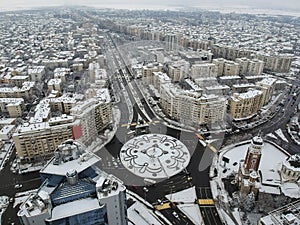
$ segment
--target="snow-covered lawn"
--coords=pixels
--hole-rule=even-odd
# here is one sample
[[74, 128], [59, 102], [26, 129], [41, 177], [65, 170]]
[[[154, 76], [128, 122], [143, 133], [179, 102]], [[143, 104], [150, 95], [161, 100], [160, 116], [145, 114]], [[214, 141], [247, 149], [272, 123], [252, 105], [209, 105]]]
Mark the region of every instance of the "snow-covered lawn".
[[280, 138], [286, 142], [289, 142], [285, 136], [284, 135], [281, 129], [276, 130], [275, 132]]
[[[273, 145], [267, 142], [265, 142], [263, 147], [261, 160], [260, 162], [259, 169], [262, 175], [262, 183], [273, 185], [277, 186], [280, 185], [280, 176], [278, 172], [279, 168], [280, 170], [281, 163], [289, 156]], [[246, 153], [250, 143], [247, 144], [244, 144], [233, 148], [221, 154], [221, 158], [225, 156], [225, 157], [229, 159], [229, 163], [226, 164], [226, 168], [221, 165], [225, 164], [220, 160], [219, 170], [223, 172], [221, 172], [221, 178], [227, 177], [230, 173], [234, 172], [238, 172], [239, 164], [240, 161], [245, 159]]]

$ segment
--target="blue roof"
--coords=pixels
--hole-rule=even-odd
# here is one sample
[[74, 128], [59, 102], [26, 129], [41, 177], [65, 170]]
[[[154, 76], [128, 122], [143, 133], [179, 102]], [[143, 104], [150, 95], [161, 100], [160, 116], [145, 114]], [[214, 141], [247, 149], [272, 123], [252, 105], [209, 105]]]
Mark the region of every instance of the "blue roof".
[[54, 206], [84, 198], [90, 197], [91, 196], [96, 195], [96, 183], [93, 181], [89, 179], [84, 178], [84, 179], [79, 180], [77, 184], [72, 185], [66, 182], [62, 183], [52, 192], [51, 197], [52, 203]]

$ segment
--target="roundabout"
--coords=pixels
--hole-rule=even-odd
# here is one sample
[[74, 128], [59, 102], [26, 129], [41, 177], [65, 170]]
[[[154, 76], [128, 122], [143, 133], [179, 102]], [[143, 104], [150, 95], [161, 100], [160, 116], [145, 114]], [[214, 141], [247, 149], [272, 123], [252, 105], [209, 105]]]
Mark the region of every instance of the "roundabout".
[[125, 168], [134, 174], [141, 177], [155, 179], [168, 178], [180, 172], [188, 166], [190, 159], [190, 154], [186, 146], [182, 142], [177, 139], [167, 135], [159, 134], [146, 134], [134, 138], [125, 143], [121, 149], [120, 153], [120, 157], [121, 161]]

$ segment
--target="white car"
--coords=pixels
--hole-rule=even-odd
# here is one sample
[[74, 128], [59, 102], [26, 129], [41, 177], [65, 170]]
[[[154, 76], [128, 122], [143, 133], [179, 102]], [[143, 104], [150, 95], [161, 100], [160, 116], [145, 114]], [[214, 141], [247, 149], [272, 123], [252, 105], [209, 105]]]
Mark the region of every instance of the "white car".
[[174, 211], [173, 210], [172, 214], [174, 217], [178, 219], [179, 218], [178, 214]]
[[14, 187], [17, 189], [21, 188], [23, 185], [21, 184], [16, 184]]

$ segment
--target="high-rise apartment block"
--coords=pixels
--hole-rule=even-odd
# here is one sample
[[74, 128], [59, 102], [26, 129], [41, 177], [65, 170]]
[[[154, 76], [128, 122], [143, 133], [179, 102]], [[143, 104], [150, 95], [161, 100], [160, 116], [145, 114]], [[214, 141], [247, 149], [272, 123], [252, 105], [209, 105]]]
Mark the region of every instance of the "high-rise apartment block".
[[189, 70], [189, 66], [190, 67], [188, 62], [184, 60], [179, 60], [181, 61], [177, 61], [170, 63], [167, 68], [167, 72], [168, 76], [173, 80], [171, 81], [177, 82], [181, 81], [183, 78], [187, 76]]
[[258, 52], [256, 56], [259, 59], [265, 62], [265, 66], [264, 67], [266, 71], [268, 71], [280, 73], [288, 73], [290, 70], [291, 65], [292, 61], [292, 57], [288, 55], [282, 54], [271, 54]]
[[191, 66], [191, 76], [194, 80], [198, 78], [215, 77], [217, 77], [218, 72], [218, 68], [216, 64], [212, 63], [206, 63], [202, 64], [195, 64]]
[[108, 89], [101, 89], [96, 92], [96, 97], [88, 99], [83, 102], [78, 102], [76, 106], [71, 109], [71, 115], [75, 115], [76, 119], [74, 123], [75, 125], [73, 129], [75, 139], [80, 141], [85, 144], [90, 144], [97, 139], [99, 134], [112, 120], [112, 107]]
[[70, 76], [71, 70], [70, 68], [56, 68], [54, 71], [54, 78], [57, 78], [61, 80], [62, 84], [65, 84], [67, 80], [68, 77]]
[[216, 58], [218, 59], [214, 59], [213, 58], [212, 63], [216, 65], [217, 69], [217, 76], [222, 76], [223, 74], [224, 67], [225, 63], [226, 60], [223, 58]]
[[235, 76], [239, 75], [239, 64], [233, 61], [226, 60], [222, 58], [216, 58], [218, 59], [213, 59], [212, 63], [216, 65], [217, 69], [217, 76]]
[[276, 79], [274, 78], [266, 78], [260, 81], [256, 82], [256, 87], [257, 89], [262, 91], [263, 93], [262, 100], [262, 104], [265, 105], [271, 100], [273, 93], [274, 89], [275, 91]]
[[151, 79], [153, 71], [154, 72], [163, 72], [163, 65], [160, 63], [150, 63], [147, 65], [142, 67], [142, 78], [144, 83], [148, 83]]
[[242, 58], [238, 58], [235, 60], [239, 65], [239, 75], [247, 76], [260, 75], [262, 74], [264, 68], [264, 64], [265, 64], [262, 60], [254, 59]]
[[279, 54], [275, 52], [265, 52], [259, 51], [259, 52], [248, 49], [237, 48], [235, 47], [218, 44], [214, 44], [212, 47], [212, 52], [215, 58], [222, 58], [230, 60], [235, 60], [238, 58], [244, 58], [252, 59], [252, 58], [261, 60], [265, 63], [264, 66], [264, 70], [272, 72], [285, 73], [289, 72], [292, 61], [292, 56], [287, 54]]
[[171, 83], [171, 79], [166, 73], [158, 72], [153, 72], [153, 76], [150, 82], [150, 84], [152, 84], [156, 89], [160, 91], [162, 85]]
[[76, 106], [76, 101], [74, 97], [70, 97], [67, 95], [63, 95], [57, 98], [51, 98], [49, 102], [51, 110], [52, 111], [58, 111], [62, 113], [63, 114], [70, 114], [72, 108]]
[[173, 84], [166, 84], [161, 86], [161, 94], [160, 103], [163, 110], [168, 116], [179, 121], [189, 123], [191, 122], [198, 125], [207, 124], [211, 124], [221, 122], [223, 122], [226, 109], [226, 99], [215, 95], [203, 95], [199, 92], [186, 90], [177, 89]]
[[94, 165], [100, 161], [99, 157], [86, 150], [84, 146], [72, 140], [67, 140], [59, 145], [56, 149], [54, 156], [39, 173], [43, 182], [39, 189], [33, 193], [20, 205], [20, 209], [18, 215], [23, 225], [54, 225], [61, 224], [76, 225], [80, 224], [91, 225], [99, 224], [127, 225], [126, 188], [120, 180], [112, 175], [107, 174]]
[[247, 71], [247, 75], [261, 75], [263, 71], [265, 63], [264, 62], [264, 61], [257, 59], [253, 59], [249, 60], [249, 62]]
[[[17, 154], [19, 159], [22, 163], [41, 160], [46, 160], [53, 156], [54, 149], [64, 141], [69, 139], [73, 139], [72, 127], [73, 127], [72, 123], [64, 123], [56, 125], [45, 122], [32, 124], [26, 123], [22, 125], [18, 126], [13, 136], [13, 140], [15, 144]], [[56, 119], [64, 121], [64, 116]]]
[[231, 116], [235, 119], [243, 119], [248, 118], [256, 114], [260, 109], [263, 104], [263, 92], [259, 90], [253, 89], [249, 89], [247, 92], [243, 93], [234, 93], [232, 97], [230, 98], [229, 102], [230, 106], [230, 110]]
[[54, 90], [60, 92], [62, 87], [62, 80], [58, 78], [54, 78], [49, 80], [47, 86], [48, 84], [48, 89], [50, 92]]
[[175, 34], [169, 33], [167, 34], [166, 34], [164, 38], [166, 49], [169, 51], [178, 51], [179, 49], [179, 34]]
[[226, 61], [224, 65], [223, 72], [222, 76], [235, 76], [239, 75], [239, 64], [235, 62], [231, 61]]

